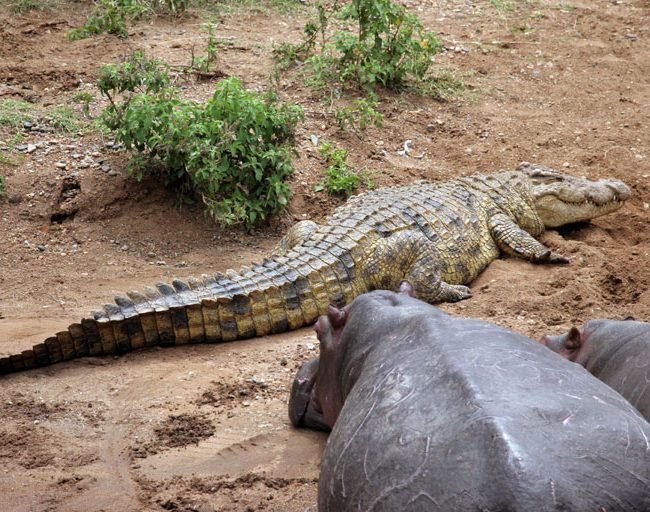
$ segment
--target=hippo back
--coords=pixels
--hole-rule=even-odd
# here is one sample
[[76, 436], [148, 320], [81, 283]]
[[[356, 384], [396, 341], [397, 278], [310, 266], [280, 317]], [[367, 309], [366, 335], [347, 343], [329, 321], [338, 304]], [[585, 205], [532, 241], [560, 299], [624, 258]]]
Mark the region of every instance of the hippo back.
[[[341, 339], [350, 355], [343, 369], [355, 375], [349, 382], [349, 393], [326, 446], [319, 485], [319, 510], [434, 511], [631, 511], [650, 510], [650, 427], [623, 398], [583, 369], [524, 337], [485, 322], [448, 316], [433, 307], [407, 297], [381, 305], [381, 292], [373, 292], [371, 301], [356, 299]], [[364, 347], [362, 359], [354, 346]]]

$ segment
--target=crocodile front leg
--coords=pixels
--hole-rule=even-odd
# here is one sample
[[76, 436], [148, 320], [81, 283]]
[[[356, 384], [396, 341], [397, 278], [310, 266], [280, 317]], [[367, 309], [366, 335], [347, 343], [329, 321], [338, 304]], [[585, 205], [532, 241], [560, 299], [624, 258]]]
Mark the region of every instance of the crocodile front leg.
[[462, 285], [452, 285], [442, 280], [439, 266], [440, 256], [431, 241], [422, 232], [402, 231], [377, 241], [374, 245], [372, 251], [364, 263], [363, 272], [364, 278], [370, 289], [381, 289], [396, 290], [402, 280], [406, 280], [412, 285], [416, 297], [429, 303], [444, 302], [454, 302], [471, 297], [469, 288]]
[[569, 263], [569, 259], [566, 257], [554, 252], [537, 240], [527, 232], [519, 227], [512, 219], [504, 214], [498, 214], [491, 217], [489, 223], [490, 234], [500, 250], [508, 254], [529, 260], [534, 263]]

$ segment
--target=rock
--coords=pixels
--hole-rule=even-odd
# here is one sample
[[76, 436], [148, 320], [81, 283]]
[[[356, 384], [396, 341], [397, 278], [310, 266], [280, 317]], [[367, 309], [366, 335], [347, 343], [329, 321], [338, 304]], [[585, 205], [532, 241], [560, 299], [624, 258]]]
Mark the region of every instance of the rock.
[[101, 171], [109, 173], [108, 172], [112, 170], [111, 169], [110, 165], [106, 164], [100, 166]]
[[67, 163], [66, 162], [58, 161], [60, 162], [56, 162], [55, 165], [57, 168], [64, 169], [67, 167]]
[[25, 121], [23, 124], [23, 128], [27, 130], [31, 130], [34, 126], [34, 123], [33, 123], [29, 121]]
[[18, 194], [13, 194], [8, 197], [8, 202], [11, 204], [17, 204], [21, 202], [22, 201], [22, 197]]
[[39, 252], [43, 252], [47, 249], [46, 248], [44, 245], [40, 244], [36, 246], [36, 248]]
[[107, 173], [108, 176], [116, 176], [120, 175], [120, 173], [114, 170], [109, 170]]
[[23, 152], [27, 150], [28, 149], [28, 145], [24, 144], [20, 144], [15, 147], [17, 151], [19, 151]]

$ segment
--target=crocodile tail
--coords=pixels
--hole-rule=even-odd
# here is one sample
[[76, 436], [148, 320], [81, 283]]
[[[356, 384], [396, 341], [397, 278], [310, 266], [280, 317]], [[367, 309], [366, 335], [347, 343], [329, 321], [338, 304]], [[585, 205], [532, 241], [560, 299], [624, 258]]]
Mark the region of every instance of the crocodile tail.
[[[298, 272], [284, 263], [280, 263], [274, 259], [237, 272], [230, 270], [225, 274], [204, 275], [200, 278], [189, 278], [187, 282], [175, 279], [170, 285], [162, 283], [139, 292], [128, 292], [126, 297], [115, 297], [115, 304], [107, 304], [101, 309], [92, 313], [93, 318], [84, 319], [22, 353], [0, 358], [0, 375], [44, 366], [85, 356], [117, 355], [144, 347], [181, 345], [193, 343], [211, 343], [248, 338], [292, 330], [311, 323], [326, 310], [330, 302], [338, 303], [342, 300], [341, 289], [330, 279], [329, 287], [321, 276], [325, 271]], [[314, 289], [318, 289], [322, 292], [317, 296]]]

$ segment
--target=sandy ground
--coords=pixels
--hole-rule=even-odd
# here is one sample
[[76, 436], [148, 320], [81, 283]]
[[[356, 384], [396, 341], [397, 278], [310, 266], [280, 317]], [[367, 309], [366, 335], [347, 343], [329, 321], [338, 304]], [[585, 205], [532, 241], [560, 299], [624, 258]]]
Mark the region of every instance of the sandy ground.
[[[83, 317], [117, 293], [162, 281], [230, 268], [262, 259], [290, 223], [303, 218], [320, 219], [342, 201], [314, 191], [324, 166], [308, 139], [312, 133], [349, 149], [355, 165], [373, 170], [376, 183], [388, 185], [513, 167], [521, 161], [534, 161], [592, 178], [612, 176], [625, 180], [635, 193], [623, 210], [595, 221], [545, 233], [543, 241], [572, 260], [569, 266], [537, 266], [510, 258], [497, 260], [471, 286], [474, 297], [462, 303], [442, 306], [446, 311], [487, 319], [534, 337], [597, 317], [650, 319], [649, 141], [650, 91], [650, 4], [639, 0], [512, 3], [512, 9], [496, 9], [500, 2], [441, 2], [408, 1], [428, 27], [440, 33], [448, 51], [436, 57], [436, 67], [452, 69], [472, 87], [465, 96], [442, 103], [410, 94], [382, 94], [383, 127], [356, 134], [338, 130], [329, 106], [298, 82], [284, 79], [280, 95], [306, 107], [306, 121], [298, 133], [299, 154], [292, 183], [295, 195], [288, 211], [252, 234], [217, 228], [194, 207], [174, 208], [174, 196], [152, 181], [137, 184], [125, 171], [126, 156], [95, 134], [76, 136], [26, 131], [24, 143], [43, 143], [30, 155], [1, 150], [15, 165], [0, 163], [0, 170], [7, 178], [8, 198], [0, 202], [0, 355], [22, 350]], [[326, 435], [291, 429], [286, 413], [289, 385], [300, 362], [317, 354], [317, 342], [311, 329], [231, 344], [142, 351], [117, 358], [85, 359], [0, 378], [0, 508], [13, 511], [240, 510], [314, 511], [319, 461]], [[99, 63], [114, 62], [136, 47], [175, 63], [187, 62], [191, 46], [203, 44], [199, 13], [173, 23], [161, 17], [136, 26], [127, 40], [106, 36], [68, 43], [64, 32], [83, 21], [89, 5], [61, 2], [54, 11], [12, 16], [0, 5], [0, 98], [24, 98], [43, 108], [64, 103], [78, 90], [92, 91]], [[220, 48], [218, 68], [226, 75], [240, 75], [248, 87], [267, 88], [273, 41], [298, 41], [309, 5], [286, 12], [274, 10], [220, 9], [218, 34], [231, 43]], [[211, 82], [189, 83], [188, 96], [203, 98], [214, 88]], [[405, 139], [412, 139], [415, 158], [396, 155]], [[4, 127], [0, 139], [8, 141], [12, 134]], [[108, 164], [117, 176], [100, 170]]]

